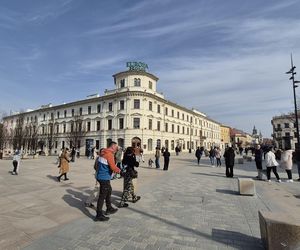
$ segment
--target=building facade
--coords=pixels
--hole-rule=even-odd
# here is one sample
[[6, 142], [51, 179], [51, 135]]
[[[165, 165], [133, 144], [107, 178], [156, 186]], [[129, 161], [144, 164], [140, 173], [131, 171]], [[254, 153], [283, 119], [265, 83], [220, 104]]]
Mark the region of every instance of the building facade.
[[80, 149], [80, 155], [87, 154], [92, 147], [98, 148], [106, 147], [110, 141], [116, 141], [121, 147], [134, 146], [141, 146], [145, 153], [153, 153], [156, 147], [166, 147], [172, 152], [178, 144], [183, 151], [193, 150], [198, 146], [203, 146], [207, 148], [214, 146], [220, 146], [221, 142], [220, 124], [195, 109], [188, 109], [165, 99], [163, 94], [157, 92], [158, 77], [142, 69], [130, 66], [129, 70], [113, 75], [115, 88], [111, 90], [106, 90], [103, 96], [90, 96], [86, 99], [56, 106], [45, 105], [38, 109], [27, 112], [11, 115], [4, 118], [4, 125], [8, 132], [10, 140], [6, 141], [6, 150], [21, 148], [26, 151], [38, 150], [47, 151], [51, 154], [56, 153], [63, 147], [75, 147]]
[[230, 132], [231, 128], [230, 127], [225, 125], [221, 125], [220, 127], [221, 131], [221, 149], [225, 149], [229, 144], [231, 142], [230, 139]]
[[273, 128], [273, 132], [272, 136], [276, 147], [282, 149], [291, 148], [294, 150], [297, 143], [296, 127], [295, 122], [295, 117], [294, 113], [289, 113], [291, 114], [286, 114], [278, 116], [273, 117], [271, 121], [272, 126]]

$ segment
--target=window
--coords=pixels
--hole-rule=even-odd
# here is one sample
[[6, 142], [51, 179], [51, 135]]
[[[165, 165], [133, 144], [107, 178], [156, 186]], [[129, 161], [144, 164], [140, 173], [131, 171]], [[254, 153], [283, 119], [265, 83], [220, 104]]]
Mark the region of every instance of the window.
[[160, 131], [160, 121], [157, 121], [157, 130]]
[[45, 130], [43, 126], [42, 128], [42, 134], [46, 133], [45, 132]]
[[289, 123], [284, 123], [284, 127], [287, 128], [289, 128]]
[[56, 128], [56, 133], [59, 133], [59, 125], [57, 125]]
[[100, 129], [100, 121], [97, 121], [96, 124], [96, 130], [99, 131]]
[[44, 122], [46, 119], [46, 115], [44, 113], [43, 118]]
[[178, 117], [178, 120], [180, 115], [178, 111], [177, 113], [177, 119]]
[[60, 113], [61, 112], [57, 111], [57, 116], [58, 120], [60, 117]]
[[108, 121], [108, 130], [112, 130], [112, 120], [110, 118]]
[[189, 128], [187, 128], [187, 133], [189, 136]]
[[171, 116], [174, 117], [174, 110], [171, 111]]
[[35, 116], [34, 119], [35, 122], [37, 122], [37, 116]]
[[98, 104], [97, 107], [97, 113], [100, 113], [101, 111], [101, 104]]
[[120, 110], [124, 110], [124, 104], [125, 104], [124, 100], [120, 100]]
[[138, 99], [134, 99], [134, 109], [140, 109], [140, 100]]
[[180, 131], [180, 127], [181, 126], [177, 125], [177, 132], [179, 135]]
[[73, 132], [74, 130], [74, 125], [75, 124], [71, 123], [70, 132]]
[[148, 122], [148, 129], [151, 130], [152, 130], [152, 119], [149, 119]]
[[87, 131], [91, 131], [91, 122], [87, 122]]
[[172, 124], [172, 133], [174, 133], [174, 124]]
[[141, 79], [139, 78], [134, 78], [134, 86], [140, 87], [141, 85]]
[[184, 114], [182, 114], [182, 120], [184, 120]]
[[91, 114], [91, 106], [88, 106], [88, 114]]
[[68, 117], [67, 116], [67, 110], [64, 110], [64, 118]]
[[82, 122], [79, 122], [78, 125], [78, 131], [81, 132], [82, 130]]
[[152, 103], [153, 102], [149, 101], [149, 110], [152, 111]]
[[63, 133], [66, 133], [66, 124], [63, 124]]
[[290, 133], [288, 132], [286, 132], [285, 135], [285, 137], [290, 137]]
[[139, 129], [140, 127], [140, 118], [133, 118], [133, 126], [135, 129]]
[[277, 124], [277, 128], [281, 128], [281, 124]]
[[96, 149], [99, 149], [100, 147], [100, 140], [96, 140]]
[[54, 118], [54, 114], [52, 112], [50, 118], [51, 116], [51, 120], [55, 119]]
[[168, 108], [166, 106], [165, 111], [165, 115], [168, 115]]
[[119, 118], [119, 129], [124, 129], [124, 118]]
[[160, 105], [158, 103], [157, 108], [157, 113], [160, 113]]
[[149, 81], [149, 89], [152, 89], [153, 85], [151, 81]]
[[74, 109], [72, 109], [71, 113], [72, 111], [72, 117], [74, 117]]
[[182, 130], [182, 134], [186, 133], [185, 132], [185, 127], [183, 125]]
[[108, 111], [111, 112], [113, 108], [113, 103], [111, 102], [110, 101]]
[[165, 132], [168, 132], [168, 123], [165, 123]]
[[80, 107], [79, 111], [79, 115], [82, 115], [82, 107]]
[[120, 88], [124, 88], [125, 86], [125, 79], [121, 79], [120, 82]]

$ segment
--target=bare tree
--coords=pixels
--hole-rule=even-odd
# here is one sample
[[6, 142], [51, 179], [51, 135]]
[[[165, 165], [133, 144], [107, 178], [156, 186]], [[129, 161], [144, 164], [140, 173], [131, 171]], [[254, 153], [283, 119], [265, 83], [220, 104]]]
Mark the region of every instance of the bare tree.
[[80, 115], [75, 115], [73, 120], [70, 125], [70, 131], [66, 134], [67, 142], [68, 143], [70, 147], [75, 147], [77, 146], [79, 141], [81, 141], [84, 136], [85, 138], [85, 136], [87, 132], [84, 125], [82, 118]]
[[16, 127], [14, 128], [13, 135], [13, 149], [20, 149], [25, 148], [26, 138], [26, 131], [24, 127], [24, 114], [20, 114], [17, 119], [16, 122]]

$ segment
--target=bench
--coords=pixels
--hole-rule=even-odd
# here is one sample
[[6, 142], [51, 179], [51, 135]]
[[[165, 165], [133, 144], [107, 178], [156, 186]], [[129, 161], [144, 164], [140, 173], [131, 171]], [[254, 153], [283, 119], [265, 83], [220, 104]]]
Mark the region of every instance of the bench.
[[255, 185], [255, 183], [253, 179], [247, 178], [238, 178], [238, 186], [239, 194], [242, 195], [250, 195], [252, 196], [256, 194]]
[[285, 250], [300, 249], [300, 220], [297, 221], [286, 213], [276, 213], [271, 212], [259, 211], [259, 218], [261, 237], [263, 245], [267, 249], [283, 249]]

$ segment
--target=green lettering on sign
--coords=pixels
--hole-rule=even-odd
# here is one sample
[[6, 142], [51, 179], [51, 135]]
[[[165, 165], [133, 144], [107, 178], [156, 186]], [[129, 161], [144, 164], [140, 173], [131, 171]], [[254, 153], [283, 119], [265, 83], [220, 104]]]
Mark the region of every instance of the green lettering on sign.
[[129, 69], [129, 70], [138, 71], [146, 71], [147, 68], [148, 70], [148, 65], [142, 62], [127, 62], [126, 65]]

